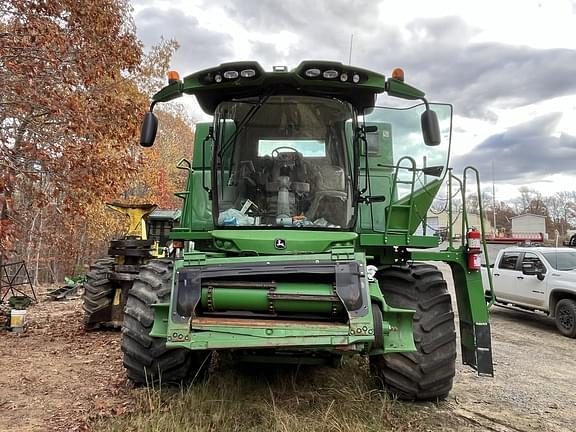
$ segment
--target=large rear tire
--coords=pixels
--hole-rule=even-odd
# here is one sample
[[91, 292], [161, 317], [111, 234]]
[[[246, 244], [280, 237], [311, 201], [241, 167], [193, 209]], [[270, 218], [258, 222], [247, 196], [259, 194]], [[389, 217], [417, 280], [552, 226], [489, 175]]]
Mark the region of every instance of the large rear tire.
[[380, 287], [387, 304], [394, 307], [412, 309], [416, 310], [413, 320], [413, 330], [417, 352], [395, 353], [370, 357], [370, 364], [373, 374], [381, 380], [386, 390], [399, 399], [408, 400], [434, 400], [446, 398], [451, 390], [455, 373], [456, 345], [456, 337], [451, 299], [441, 272], [435, 266], [424, 264], [416, 264], [408, 266], [395, 266], [381, 270], [377, 275]]
[[86, 276], [86, 281], [84, 284], [83, 305], [84, 314], [84, 325], [87, 330], [98, 328], [102, 320], [100, 316], [105, 310], [111, 307], [113, 300], [113, 293], [115, 286], [108, 276], [113, 270], [114, 262], [114, 258], [103, 258], [96, 261], [90, 266], [90, 270]]
[[154, 313], [151, 304], [169, 302], [171, 291], [171, 284], [173, 269], [173, 264], [171, 260], [163, 259], [151, 261], [142, 267], [138, 276], [129, 292], [126, 306], [124, 312], [124, 322], [122, 332], [122, 350], [124, 354], [123, 361], [129, 379], [137, 385], [152, 385], [156, 383], [177, 384], [183, 383], [205, 372], [210, 362], [209, 353], [205, 352], [192, 351], [185, 349], [166, 349], [166, 339], [149, 336], [154, 320]]

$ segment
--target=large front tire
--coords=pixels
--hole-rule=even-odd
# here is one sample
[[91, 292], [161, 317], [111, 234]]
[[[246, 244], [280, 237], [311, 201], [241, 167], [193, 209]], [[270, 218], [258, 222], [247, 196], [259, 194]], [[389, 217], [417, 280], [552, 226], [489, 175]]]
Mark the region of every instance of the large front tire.
[[415, 264], [408, 266], [395, 266], [381, 270], [377, 275], [380, 287], [387, 304], [394, 307], [416, 310], [413, 321], [413, 330], [417, 352], [395, 353], [370, 357], [370, 364], [373, 374], [381, 380], [386, 390], [399, 399], [408, 400], [434, 400], [446, 398], [451, 390], [455, 373], [456, 345], [456, 337], [451, 299], [441, 272], [435, 266], [424, 264]]
[[122, 350], [124, 354], [123, 362], [129, 379], [137, 385], [152, 385], [156, 383], [179, 384], [185, 382], [206, 370], [209, 362], [209, 354], [185, 349], [166, 349], [166, 339], [149, 336], [154, 320], [154, 314], [152, 304], [168, 302], [170, 298], [173, 267], [172, 260], [163, 260], [154, 260], [143, 266], [129, 293], [124, 313], [124, 322], [122, 332]]

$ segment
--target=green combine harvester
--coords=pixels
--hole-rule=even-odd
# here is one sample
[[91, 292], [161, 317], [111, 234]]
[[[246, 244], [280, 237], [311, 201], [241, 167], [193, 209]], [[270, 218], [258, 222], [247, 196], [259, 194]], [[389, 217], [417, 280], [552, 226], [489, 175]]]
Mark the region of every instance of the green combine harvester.
[[[213, 352], [228, 352], [239, 361], [275, 363], [332, 364], [357, 353], [368, 357], [372, 373], [390, 393], [401, 399], [418, 400], [445, 398], [450, 391], [455, 373], [456, 335], [451, 298], [441, 272], [430, 261], [448, 262], [454, 278], [459, 317], [463, 361], [483, 375], [493, 375], [489, 318], [477, 259], [480, 252], [477, 243], [439, 250], [438, 236], [426, 235], [426, 214], [447, 175], [452, 179], [447, 166], [450, 147], [452, 106], [428, 103], [423, 92], [405, 83], [403, 71], [397, 68], [389, 79], [375, 72], [335, 62], [305, 61], [293, 70], [278, 66], [268, 73], [256, 62], [227, 63], [183, 78], [171, 71], [168, 85], [156, 93], [142, 126], [141, 145], [152, 146], [158, 126], [153, 107], [185, 95], [195, 95], [202, 109], [213, 117], [213, 122], [197, 124], [193, 161], [181, 160], [177, 167], [188, 171], [187, 190], [176, 194], [183, 199], [181, 224], [169, 234], [176, 249], [174, 259], [154, 260], [142, 267], [128, 297], [124, 315], [122, 348], [128, 377], [137, 384], [184, 382], [206, 372]], [[411, 108], [382, 108], [373, 106], [380, 92], [400, 100], [419, 101]]]

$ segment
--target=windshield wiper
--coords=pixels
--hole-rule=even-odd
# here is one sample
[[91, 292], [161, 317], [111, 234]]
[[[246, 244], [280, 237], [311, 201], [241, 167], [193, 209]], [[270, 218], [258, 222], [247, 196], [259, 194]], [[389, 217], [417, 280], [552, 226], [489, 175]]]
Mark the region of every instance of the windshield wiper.
[[[260, 109], [267, 101], [271, 95], [271, 93], [268, 93], [261, 96], [257, 104], [253, 105], [239, 123], [235, 131], [230, 138], [227, 139], [227, 140], [218, 152], [218, 156], [221, 158], [235, 140], [239, 134], [245, 127], [248, 123]], [[225, 121], [223, 126], [225, 129]]]

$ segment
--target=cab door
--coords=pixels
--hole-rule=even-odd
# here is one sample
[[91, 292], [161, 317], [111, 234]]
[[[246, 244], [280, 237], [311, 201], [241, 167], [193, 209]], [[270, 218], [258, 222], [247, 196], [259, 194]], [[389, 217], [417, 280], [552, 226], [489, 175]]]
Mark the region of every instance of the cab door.
[[503, 252], [493, 272], [494, 282], [496, 297], [500, 301], [518, 302], [519, 294], [518, 283], [522, 274], [520, 268], [520, 252]]
[[543, 280], [538, 279], [537, 275], [527, 275], [521, 274], [518, 284], [518, 293], [519, 299], [523, 304], [538, 307], [544, 307], [546, 299], [547, 287], [547, 270], [545, 265], [535, 252], [525, 252], [522, 259], [522, 263], [532, 263], [539, 272], [544, 276]]

